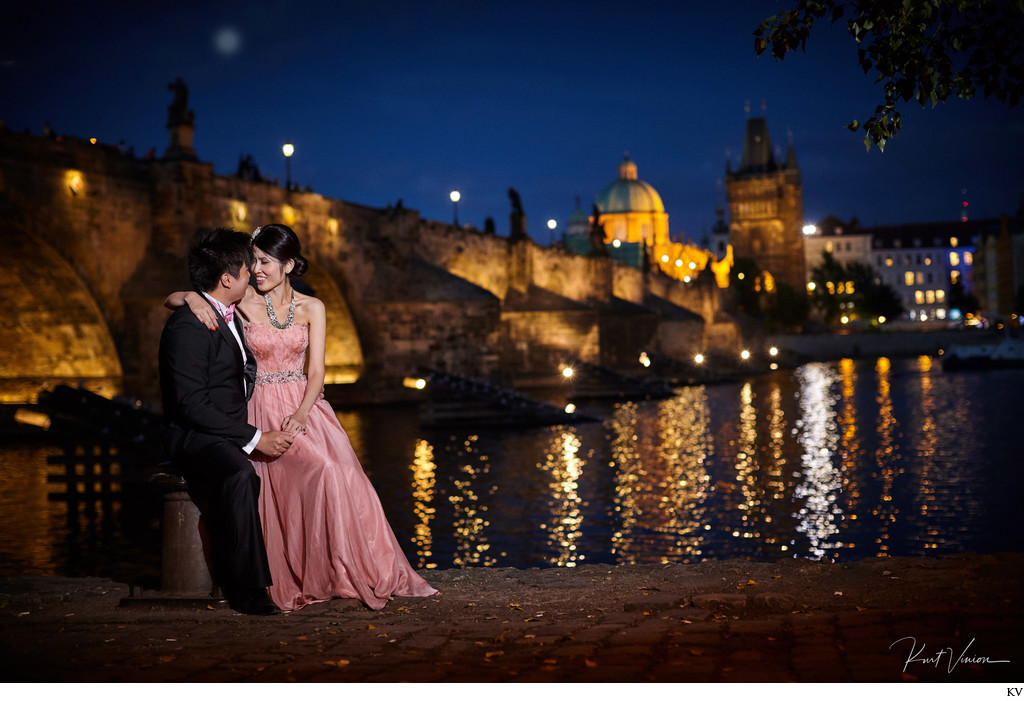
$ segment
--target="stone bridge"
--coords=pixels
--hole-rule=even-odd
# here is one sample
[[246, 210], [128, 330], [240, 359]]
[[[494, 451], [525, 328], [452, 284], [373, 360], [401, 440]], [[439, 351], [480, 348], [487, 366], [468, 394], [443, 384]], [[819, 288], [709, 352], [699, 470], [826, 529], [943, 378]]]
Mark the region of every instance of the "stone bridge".
[[634, 367], [641, 350], [676, 357], [702, 350], [732, 351], [740, 342], [738, 327], [722, 310], [721, 292], [709, 272], [688, 285], [652, 271], [616, 264], [609, 258], [574, 255], [560, 247], [540, 247], [527, 237], [516, 240], [420, 218], [415, 209], [367, 207], [246, 177], [218, 175], [172, 135], [172, 147], [163, 158], [138, 158], [115, 147], [67, 137], [36, 136], [0, 130], [0, 234], [8, 263], [0, 288], [8, 323], [0, 325], [0, 402], [32, 401], [42, 387], [59, 382], [77, 383], [107, 395], [121, 393], [149, 402], [159, 401], [156, 361], [160, 331], [168, 313], [161, 304], [170, 291], [189, 288], [185, 255], [189, 238], [199, 226], [226, 226], [249, 232], [258, 224], [285, 222], [298, 233], [311, 264], [305, 279], [328, 309], [327, 382], [356, 384], [375, 396], [385, 396], [419, 366], [473, 376], [511, 379], [551, 373], [561, 357], [570, 355], [611, 368]]

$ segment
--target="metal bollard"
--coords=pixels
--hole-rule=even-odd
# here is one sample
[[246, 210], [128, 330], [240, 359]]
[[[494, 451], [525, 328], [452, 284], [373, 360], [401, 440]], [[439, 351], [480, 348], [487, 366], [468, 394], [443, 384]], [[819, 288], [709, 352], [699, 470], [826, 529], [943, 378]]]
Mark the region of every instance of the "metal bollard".
[[189, 496], [185, 479], [177, 474], [157, 473], [150, 478], [150, 483], [164, 493], [163, 518], [161, 585], [161, 593], [166, 596], [183, 597], [208, 597], [213, 595], [213, 585], [198, 527], [200, 512]]

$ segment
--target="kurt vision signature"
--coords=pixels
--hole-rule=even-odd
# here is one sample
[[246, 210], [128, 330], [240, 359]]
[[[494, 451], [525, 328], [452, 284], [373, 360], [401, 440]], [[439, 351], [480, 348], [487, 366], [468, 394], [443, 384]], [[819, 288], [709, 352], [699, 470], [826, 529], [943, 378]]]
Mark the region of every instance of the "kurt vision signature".
[[903, 670], [905, 673], [911, 663], [919, 663], [933, 665], [937, 668], [944, 660], [947, 668], [947, 673], [952, 673], [957, 666], [962, 663], [966, 665], [981, 664], [1010, 663], [1010, 660], [993, 660], [986, 656], [969, 654], [970, 649], [974, 642], [974, 637], [970, 640], [959, 655], [955, 655], [953, 647], [940, 648], [933, 654], [925, 656], [926, 646], [923, 642], [918, 649], [916, 637], [907, 636], [897, 640], [889, 646], [890, 651], [895, 646], [905, 641], [909, 641], [909, 653], [906, 658]]

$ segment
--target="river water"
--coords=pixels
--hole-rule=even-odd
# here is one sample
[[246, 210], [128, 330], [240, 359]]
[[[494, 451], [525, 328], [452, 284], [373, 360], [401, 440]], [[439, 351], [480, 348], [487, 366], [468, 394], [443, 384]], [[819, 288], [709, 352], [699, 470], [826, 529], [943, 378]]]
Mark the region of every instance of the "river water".
[[[378, 407], [337, 411], [413, 566], [425, 568], [488, 566], [544, 567], [602, 563], [661, 563], [724, 559], [828, 558], [840, 561], [871, 557], [1021, 550], [1016, 510], [1024, 487], [1020, 443], [1024, 370], [946, 373], [929, 356], [912, 359], [878, 359], [809, 364], [736, 383], [682, 388], [665, 401], [581, 403], [580, 411], [602, 418], [599, 422], [521, 430], [429, 430], [419, 427], [415, 407]], [[46, 456], [58, 451], [45, 445], [4, 446], [0, 470], [0, 574], [97, 575], [127, 581], [159, 573], [158, 503], [121, 499], [104, 508], [69, 507], [47, 495], [63, 488], [46, 482]]]

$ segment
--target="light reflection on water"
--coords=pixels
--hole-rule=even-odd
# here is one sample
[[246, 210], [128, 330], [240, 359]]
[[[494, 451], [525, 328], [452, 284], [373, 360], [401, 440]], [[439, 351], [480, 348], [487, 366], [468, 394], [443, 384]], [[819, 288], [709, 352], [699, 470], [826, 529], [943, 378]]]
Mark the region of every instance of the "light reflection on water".
[[[1018, 550], [1016, 506], [1024, 479], [1017, 467], [1017, 411], [1024, 384], [1024, 372], [945, 373], [927, 356], [915, 359], [815, 363], [734, 384], [681, 388], [674, 397], [663, 401], [592, 404], [579, 410], [606, 417], [601, 423], [510, 431], [433, 431], [420, 429], [412, 407], [378, 407], [338, 413], [414, 566], [424, 568], [483, 566], [575, 566], [588, 563], [662, 563], [738, 557], [760, 559], [803, 557], [850, 560], [879, 555], [924, 555], [948, 552]], [[105, 574], [115, 566], [117, 548], [140, 548], [130, 562], [158, 562], [149, 544], [160, 542], [145, 517], [122, 529], [141, 537], [112, 536], [97, 524], [126, 520], [122, 509], [67, 518], [64, 504], [47, 501], [44, 462], [52, 447], [6, 447], [0, 469], [0, 573]], [[102, 547], [90, 545], [83, 534], [103, 540]]]

